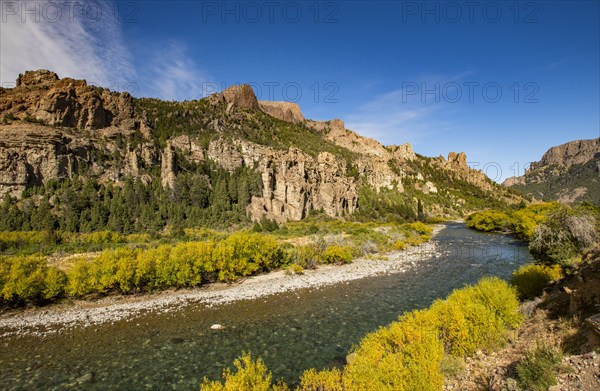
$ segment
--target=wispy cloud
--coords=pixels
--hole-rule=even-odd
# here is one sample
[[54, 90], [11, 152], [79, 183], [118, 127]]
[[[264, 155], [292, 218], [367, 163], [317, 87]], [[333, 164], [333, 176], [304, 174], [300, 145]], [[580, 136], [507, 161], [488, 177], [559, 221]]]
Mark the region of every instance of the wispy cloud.
[[140, 95], [152, 97], [158, 97], [169, 100], [184, 100], [197, 99], [203, 96], [203, 83], [210, 82], [211, 78], [206, 71], [202, 70], [192, 59], [188, 52], [188, 48], [184, 45], [176, 41], [161, 42], [161, 43], [147, 53], [148, 59], [147, 66], [142, 66], [140, 79], [141, 85]]
[[126, 39], [120, 19], [115, 13], [114, 3], [108, 0], [88, 2], [52, 2], [52, 7], [41, 1], [3, 2], [0, 24], [0, 84], [10, 86], [22, 71], [36, 69], [50, 69], [60, 76], [86, 79], [89, 83], [120, 91], [128, 91], [135, 95], [151, 96], [166, 99], [180, 99], [198, 98], [201, 94], [201, 84], [209, 79], [206, 75], [189, 56], [184, 46], [175, 41], [160, 42], [147, 49], [142, 59], [134, 56], [135, 43]]
[[404, 82], [398, 88], [387, 91], [375, 97], [347, 117], [347, 126], [386, 144], [410, 142], [416, 145], [438, 133], [454, 129], [456, 125], [444, 119], [444, 115], [455, 111], [458, 108], [442, 96], [440, 100], [431, 94], [424, 93], [424, 89], [433, 90], [437, 84], [440, 90], [449, 83], [460, 83], [475, 72], [469, 70], [453, 75], [423, 75]]
[[120, 82], [131, 80], [135, 77], [135, 70], [132, 64], [132, 59], [123, 38], [121, 27], [113, 16], [108, 2], [104, 1], [94, 2], [94, 9], [87, 14], [80, 8], [72, 8], [74, 3], [68, 2], [53, 3], [57, 8], [45, 7], [45, 2], [34, 1], [10, 2], [14, 8], [7, 9], [7, 3], [3, 3], [3, 12], [0, 28], [0, 78], [2, 83], [14, 82], [19, 73], [31, 69], [51, 69], [63, 77], [85, 78], [90, 82], [109, 87]]

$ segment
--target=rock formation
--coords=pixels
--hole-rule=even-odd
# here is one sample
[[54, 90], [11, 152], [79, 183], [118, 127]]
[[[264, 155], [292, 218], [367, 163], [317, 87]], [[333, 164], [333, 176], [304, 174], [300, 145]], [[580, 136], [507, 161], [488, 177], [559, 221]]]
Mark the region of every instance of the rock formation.
[[212, 103], [226, 102], [227, 106], [227, 111], [230, 111], [232, 108], [237, 107], [244, 109], [259, 110], [259, 103], [251, 87], [245, 83], [241, 85], [235, 85], [219, 93], [213, 94], [209, 98]]
[[299, 106], [295, 103], [285, 102], [259, 101], [259, 106], [262, 111], [272, 116], [281, 120], [297, 124], [304, 121], [304, 117]]
[[18, 197], [25, 188], [46, 183], [53, 179], [66, 179], [78, 172], [80, 163], [90, 161], [91, 143], [85, 139], [73, 137], [55, 129], [33, 124], [17, 124], [12, 126], [0, 125], [0, 196], [7, 194]]
[[[485, 191], [495, 190], [494, 185], [483, 173], [467, 167], [465, 154], [450, 153], [447, 160], [443, 158], [428, 159], [417, 156], [409, 144], [385, 147], [380, 143], [346, 128], [343, 120], [319, 121], [306, 119], [295, 103], [258, 101], [250, 85], [239, 85], [210, 96], [202, 103], [211, 117], [190, 121], [193, 125], [187, 133], [177, 132], [159, 142], [155, 133], [156, 123], [149, 120], [130, 95], [88, 85], [85, 81], [58, 77], [55, 73], [39, 70], [21, 74], [14, 89], [0, 89], [0, 194], [19, 197], [25, 188], [79, 175], [93, 174], [101, 183], [113, 182], [118, 185], [128, 176], [140, 178], [145, 184], [158, 179], [163, 187], [173, 189], [182, 170], [182, 159], [191, 164], [211, 161], [232, 173], [242, 166], [257, 170], [262, 182], [262, 194], [253, 197], [247, 207], [248, 214], [254, 221], [266, 217], [279, 222], [302, 219], [314, 210], [321, 210], [329, 216], [352, 215], [359, 207], [358, 190], [360, 186], [368, 186], [378, 192], [384, 189], [401, 192], [410, 191], [414, 196], [451, 197], [436, 181], [439, 175], [461, 179]], [[299, 148], [292, 144], [284, 148], [248, 138], [240, 130], [244, 121], [253, 124], [266, 115], [291, 123], [295, 131], [315, 132], [330, 149], [315, 151]], [[174, 121], [191, 115], [184, 106], [165, 115], [172, 120], [175, 131], [181, 122]], [[462, 210], [465, 200], [453, 200], [457, 210]], [[280, 123], [271, 120], [272, 131], [276, 132]]]
[[26, 72], [18, 77], [16, 88], [9, 90], [4, 90], [0, 95], [0, 113], [9, 114], [18, 119], [34, 121], [48, 125], [82, 129], [99, 129], [112, 126], [129, 131], [133, 130], [140, 124], [134, 120], [133, 99], [129, 93], [117, 93], [101, 88], [87, 85], [86, 81], [67, 78], [58, 79], [57, 74], [44, 70]]
[[554, 165], [566, 167], [569, 167], [575, 164], [582, 164], [596, 158], [600, 158], [600, 138], [585, 140], [579, 140], [573, 141], [557, 146], [551, 148], [544, 154], [539, 162], [532, 162], [529, 169], [533, 170], [547, 166]]
[[502, 185], [512, 187], [539, 199], [550, 200], [558, 200], [564, 202], [587, 201], [600, 205], [600, 138], [586, 140], [577, 140], [550, 148], [542, 157], [540, 161], [531, 163], [529, 168], [523, 176], [507, 178]]

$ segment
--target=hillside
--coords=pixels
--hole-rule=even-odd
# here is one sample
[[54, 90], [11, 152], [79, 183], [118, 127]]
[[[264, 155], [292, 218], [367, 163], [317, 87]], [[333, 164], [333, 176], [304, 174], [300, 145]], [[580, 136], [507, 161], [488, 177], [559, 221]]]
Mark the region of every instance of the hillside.
[[543, 156], [539, 162], [533, 162], [524, 176], [508, 178], [503, 184], [507, 186], [539, 199], [547, 201], [556, 200], [563, 202], [587, 201], [600, 206], [600, 138], [588, 140], [577, 140], [550, 148]]
[[58, 228], [72, 231], [106, 229], [122, 232], [160, 229], [169, 224], [188, 226], [227, 225], [267, 219], [279, 222], [302, 219], [311, 213], [320, 212], [332, 217], [341, 216], [363, 218], [414, 220], [419, 215], [454, 217], [482, 207], [502, 207], [522, 200], [513, 191], [495, 184], [482, 173], [467, 166], [465, 153], [451, 153], [446, 157], [427, 158], [414, 153], [410, 145], [385, 146], [345, 128], [342, 120], [320, 121], [305, 119], [298, 106], [292, 103], [259, 101], [248, 85], [235, 86], [201, 100], [179, 102], [140, 98], [88, 85], [85, 81], [59, 77], [50, 71], [40, 70], [21, 74], [14, 89], [0, 89], [0, 197], [5, 198], [1, 209], [10, 217], [1, 229], [35, 229]]

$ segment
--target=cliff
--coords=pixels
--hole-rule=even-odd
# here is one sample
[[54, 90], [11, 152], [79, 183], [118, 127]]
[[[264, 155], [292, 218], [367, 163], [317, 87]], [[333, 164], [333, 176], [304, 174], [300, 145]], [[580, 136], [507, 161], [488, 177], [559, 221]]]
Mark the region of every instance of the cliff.
[[550, 148], [542, 157], [540, 161], [531, 163], [530, 167], [523, 176], [508, 178], [503, 184], [536, 198], [546, 200], [557, 200], [565, 202], [588, 201], [600, 206], [600, 138], [586, 140], [577, 140]]
[[353, 215], [361, 208], [360, 189], [366, 187], [389, 198], [391, 193], [400, 195], [406, 207], [416, 211], [417, 200], [421, 200], [430, 213], [450, 216], [461, 215], [487, 199], [502, 202], [519, 202], [519, 198], [490, 181], [484, 174], [467, 167], [465, 153], [450, 153], [447, 158], [425, 158], [414, 153], [410, 144], [387, 147], [346, 128], [342, 120], [316, 121], [306, 119], [295, 103], [258, 101], [249, 85], [235, 86], [202, 100], [187, 102], [165, 102], [155, 99], [135, 99], [128, 94], [90, 86], [84, 80], [61, 79], [51, 71], [28, 71], [19, 77], [16, 88], [0, 90], [0, 196], [9, 195], [20, 199], [23, 190], [74, 177], [92, 178], [100, 184], [122, 185], [127, 178], [136, 178], [146, 184], [157, 182], [177, 196], [184, 180], [207, 182], [206, 190], [212, 203], [218, 186], [210, 180], [205, 167], [210, 164], [234, 178], [241, 169], [256, 172], [260, 184], [251, 195], [230, 193], [229, 204], [238, 202], [252, 220], [266, 218], [281, 221], [302, 219], [312, 211], [321, 211], [330, 216]]

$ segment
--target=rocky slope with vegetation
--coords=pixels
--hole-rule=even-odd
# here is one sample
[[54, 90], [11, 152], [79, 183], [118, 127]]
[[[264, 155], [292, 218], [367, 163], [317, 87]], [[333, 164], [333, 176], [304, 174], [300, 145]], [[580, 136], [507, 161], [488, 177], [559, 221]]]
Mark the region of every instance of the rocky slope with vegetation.
[[508, 345], [498, 352], [482, 352], [459, 363], [453, 367], [444, 389], [478, 390], [483, 387], [492, 390], [596, 390], [600, 385], [600, 300], [600, 208], [585, 203], [569, 206], [556, 202], [531, 205], [514, 211], [489, 210], [475, 213], [467, 217], [467, 225], [475, 229], [490, 232], [511, 232], [529, 242], [529, 249], [537, 262], [522, 267], [513, 273], [512, 281], [522, 302], [522, 312], [528, 317]]
[[531, 163], [530, 167], [523, 176], [509, 178], [502, 184], [541, 200], [549, 201], [554, 200], [565, 202], [587, 201], [600, 206], [600, 138], [587, 140], [577, 140], [550, 148], [543, 156], [540, 161]]
[[[50, 71], [29, 71], [19, 77], [15, 88], [0, 89], [0, 193], [11, 219], [2, 229], [57, 229], [75, 231], [106, 229], [122, 232], [154, 230], [175, 224], [179, 226], [227, 225], [267, 219], [281, 222], [301, 219], [316, 211], [331, 216], [351, 216], [382, 219], [390, 213], [405, 220], [414, 220], [418, 215], [460, 216], [484, 205], [499, 206], [520, 201], [520, 197], [490, 181], [484, 174], [468, 167], [464, 153], [450, 153], [448, 157], [427, 158], [414, 153], [409, 144], [387, 147], [347, 129], [341, 120], [317, 121], [305, 119], [298, 106], [290, 103], [258, 101], [248, 85], [235, 86], [201, 100], [176, 102], [145, 98], [140, 99], [89, 85], [84, 80], [62, 79]], [[45, 218], [37, 219], [34, 210], [43, 210]]]

